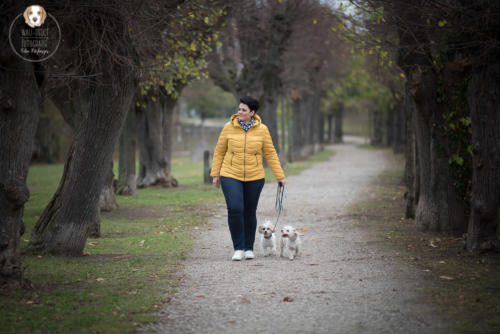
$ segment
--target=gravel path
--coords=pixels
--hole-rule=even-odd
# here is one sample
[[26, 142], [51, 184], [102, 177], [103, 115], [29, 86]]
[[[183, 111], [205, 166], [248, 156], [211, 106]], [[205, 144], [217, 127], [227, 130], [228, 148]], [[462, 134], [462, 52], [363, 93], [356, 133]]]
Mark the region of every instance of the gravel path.
[[[256, 259], [239, 262], [231, 262], [232, 249], [226, 218], [225, 206], [220, 206], [207, 227], [200, 229], [197, 246], [186, 261], [182, 273], [183, 281], [177, 292], [160, 313], [160, 322], [141, 327], [140, 332], [149, 333], [442, 333], [447, 327], [420, 296], [419, 291], [426, 283], [423, 274], [409, 267], [398, 265], [397, 261], [379, 252], [367, 233], [353, 226], [353, 222], [344, 216], [348, 207], [360, 197], [370, 181], [384, 170], [392, 167], [389, 155], [376, 150], [359, 149], [353, 143], [333, 146], [337, 154], [329, 161], [318, 164], [299, 175], [287, 178], [287, 215], [280, 219], [279, 227], [290, 224], [302, 230], [302, 255], [293, 261], [283, 258], [261, 256], [256, 242]], [[276, 184], [265, 184], [258, 210], [259, 221], [268, 218], [275, 219], [274, 206]]]

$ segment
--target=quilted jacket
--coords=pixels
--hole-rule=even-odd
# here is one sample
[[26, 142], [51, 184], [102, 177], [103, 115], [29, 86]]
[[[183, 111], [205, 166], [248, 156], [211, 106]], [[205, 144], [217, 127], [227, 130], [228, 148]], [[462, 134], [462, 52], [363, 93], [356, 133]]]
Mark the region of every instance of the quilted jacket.
[[229, 122], [227, 122], [221, 132], [214, 152], [211, 173], [211, 177], [220, 176], [233, 178], [242, 181], [254, 181], [265, 177], [262, 154], [263, 154], [276, 179], [281, 179], [285, 177], [268, 129], [262, 122], [258, 115], [253, 115], [255, 123], [246, 133], [239, 124], [238, 114], [234, 114]]

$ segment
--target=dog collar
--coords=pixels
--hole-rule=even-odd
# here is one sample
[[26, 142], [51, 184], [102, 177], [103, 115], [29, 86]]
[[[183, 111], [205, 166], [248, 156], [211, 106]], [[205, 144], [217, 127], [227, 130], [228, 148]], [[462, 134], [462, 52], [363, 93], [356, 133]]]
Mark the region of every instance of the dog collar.
[[272, 234], [268, 237], [264, 235], [265, 240], [266, 239], [270, 239], [272, 236]]

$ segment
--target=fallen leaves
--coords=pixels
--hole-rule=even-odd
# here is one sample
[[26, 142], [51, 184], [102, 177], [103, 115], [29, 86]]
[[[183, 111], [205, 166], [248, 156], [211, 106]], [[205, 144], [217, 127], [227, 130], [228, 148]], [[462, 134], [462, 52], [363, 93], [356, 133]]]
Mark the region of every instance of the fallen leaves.
[[449, 276], [442, 275], [441, 277], [440, 275], [440, 279], [447, 280], [454, 280], [454, 278]]
[[287, 296], [283, 298], [283, 302], [293, 302], [294, 300], [292, 297], [288, 296]]
[[439, 247], [434, 243], [441, 242], [441, 239], [439, 238], [434, 238], [436, 239], [431, 239], [429, 242], [429, 246], [435, 248]]

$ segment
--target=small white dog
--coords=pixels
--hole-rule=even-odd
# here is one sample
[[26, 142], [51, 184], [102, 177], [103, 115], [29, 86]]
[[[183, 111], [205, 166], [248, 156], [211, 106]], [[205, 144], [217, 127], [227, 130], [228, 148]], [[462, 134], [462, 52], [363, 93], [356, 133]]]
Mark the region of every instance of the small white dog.
[[42, 7], [38, 5], [32, 5], [27, 7], [23, 14], [23, 15], [25, 19], [25, 23], [31, 27], [32, 28], [39, 27], [43, 24], [45, 20], [47, 15], [46, 12], [43, 7]]
[[301, 242], [299, 235], [297, 231], [293, 226], [287, 225], [282, 228], [281, 233], [280, 245], [281, 247], [281, 252], [280, 256], [283, 256], [284, 249], [288, 253], [288, 257], [290, 260], [294, 260], [294, 257], [299, 255], [300, 248]]
[[272, 251], [276, 256], [277, 254], [276, 247], [276, 243], [275, 230], [270, 220], [266, 220], [263, 224], [258, 226], [258, 232], [261, 234], [260, 241], [261, 250], [264, 256], [270, 256]]

